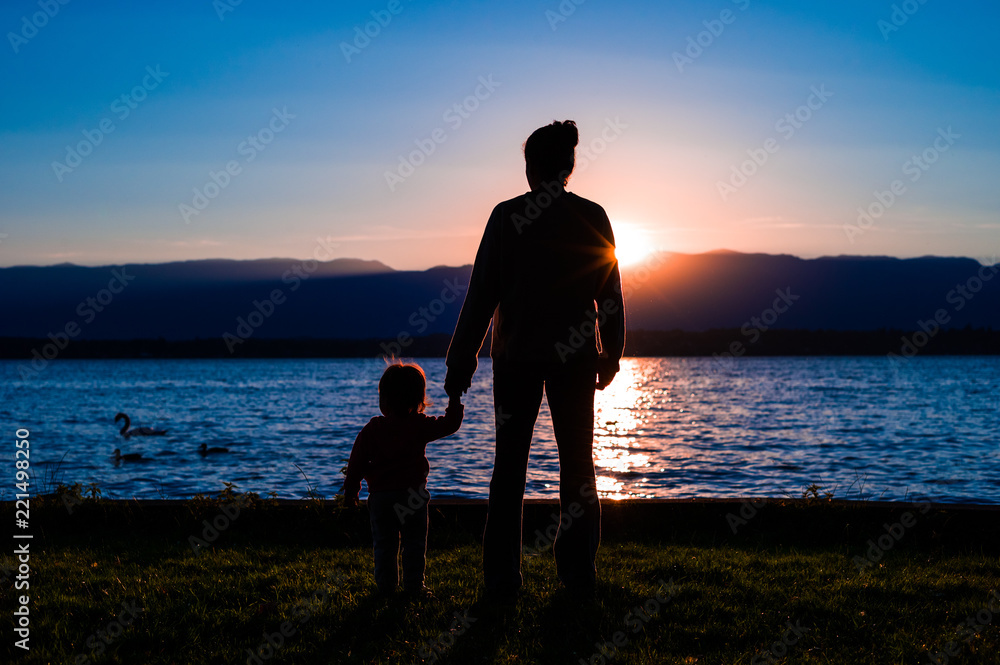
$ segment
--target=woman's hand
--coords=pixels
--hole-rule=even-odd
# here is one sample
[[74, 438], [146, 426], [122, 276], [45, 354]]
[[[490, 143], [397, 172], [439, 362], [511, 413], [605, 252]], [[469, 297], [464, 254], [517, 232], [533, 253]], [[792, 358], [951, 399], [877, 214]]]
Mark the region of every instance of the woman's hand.
[[445, 381], [445, 391], [450, 400], [460, 401], [462, 394], [469, 389], [471, 383], [461, 382], [457, 381], [451, 377], [447, 377]]
[[605, 389], [613, 380], [620, 368], [619, 362], [604, 358], [599, 358], [597, 370], [598, 371], [596, 387], [599, 391]]

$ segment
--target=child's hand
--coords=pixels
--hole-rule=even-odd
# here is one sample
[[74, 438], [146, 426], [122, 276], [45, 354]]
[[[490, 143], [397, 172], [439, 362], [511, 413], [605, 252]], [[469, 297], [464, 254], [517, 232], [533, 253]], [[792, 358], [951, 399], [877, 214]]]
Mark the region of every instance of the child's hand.
[[344, 497], [343, 501], [345, 506], [349, 508], [359, 508], [359, 501], [357, 497]]

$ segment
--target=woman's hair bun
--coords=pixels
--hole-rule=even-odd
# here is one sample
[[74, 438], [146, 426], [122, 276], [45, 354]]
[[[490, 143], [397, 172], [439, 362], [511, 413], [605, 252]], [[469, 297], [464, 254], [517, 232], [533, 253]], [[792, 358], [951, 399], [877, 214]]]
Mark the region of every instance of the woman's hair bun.
[[558, 129], [558, 135], [562, 143], [569, 149], [573, 149], [579, 144], [579, 133], [576, 124], [573, 120], [568, 120], [561, 122], [555, 122], [551, 125]]

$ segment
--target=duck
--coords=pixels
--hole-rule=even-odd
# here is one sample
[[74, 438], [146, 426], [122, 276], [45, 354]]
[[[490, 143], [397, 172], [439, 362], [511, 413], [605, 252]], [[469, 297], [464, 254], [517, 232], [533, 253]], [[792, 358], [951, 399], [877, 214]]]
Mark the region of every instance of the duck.
[[134, 436], [161, 436], [167, 434], [167, 430], [159, 430], [148, 427], [139, 427], [134, 429], [130, 429], [131, 422], [129, 416], [124, 413], [120, 412], [115, 415], [114, 421], [117, 424], [119, 420], [124, 419], [124, 424], [120, 430], [120, 435], [126, 438]]
[[141, 453], [131, 453], [122, 455], [120, 449], [116, 448], [114, 451], [114, 459], [116, 462], [123, 461], [130, 462], [135, 461], [139, 461], [143, 459]]
[[215, 447], [209, 448], [206, 443], [201, 443], [198, 453], [202, 455], [226, 453], [230, 452], [228, 448], [222, 447]]

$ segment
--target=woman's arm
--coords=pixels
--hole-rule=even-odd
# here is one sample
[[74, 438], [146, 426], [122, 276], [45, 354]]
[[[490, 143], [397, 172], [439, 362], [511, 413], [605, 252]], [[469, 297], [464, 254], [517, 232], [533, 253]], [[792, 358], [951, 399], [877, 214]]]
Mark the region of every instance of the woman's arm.
[[500, 297], [500, 263], [502, 214], [498, 205], [493, 211], [487, 224], [478, 250], [465, 299], [447, 354], [446, 364], [448, 368], [445, 381], [445, 392], [452, 397], [459, 396], [468, 389], [478, 365], [477, 357]]
[[[599, 313], [604, 313], [599, 319], [604, 322], [599, 325], [599, 336], [601, 343], [601, 352], [598, 363], [598, 388], [602, 389], [609, 385], [619, 370], [625, 342], [625, 321], [623, 292], [618, 262], [615, 258], [603, 283], [600, 287], [596, 301]], [[614, 237], [610, 222], [605, 214], [608, 241], [614, 246]]]

